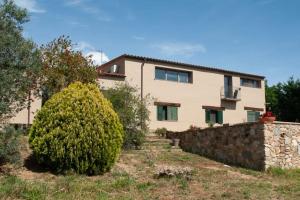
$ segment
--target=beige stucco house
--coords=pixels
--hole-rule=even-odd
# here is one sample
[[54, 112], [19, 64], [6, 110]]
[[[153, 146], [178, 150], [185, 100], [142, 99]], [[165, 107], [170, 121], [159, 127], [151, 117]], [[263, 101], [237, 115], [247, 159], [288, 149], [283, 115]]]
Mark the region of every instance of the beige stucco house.
[[[131, 85], [137, 87], [142, 98], [149, 93], [153, 100], [149, 105], [150, 115], [150, 129], [154, 130], [158, 128], [164, 127], [170, 130], [176, 130], [178, 131], [188, 129], [190, 126], [205, 127], [209, 124], [213, 124], [217, 125], [256, 121], [261, 113], [265, 111], [265, 101], [264, 78], [263, 76], [237, 72], [220, 69], [151, 58], [129, 55], [122, 55], [96, 68], [99, 74], [98, 81], [101, 88], [113, 87], [118, 82], [127, 82]], [[41, 108], [41, 100], [32, 96], [32, 101], [28, 110], [26, 107], [8, 122], [12, 124], [31, 124], [37, 111]]]
[[261, 113], [265, 110], [265, 84], [263, 76], [201, 66], [151, 58], [131, 55], [122, 55], [104, 64], [98, 68], [99, 76], [98, 82], [103, 89], [114, 86], [118, 82], [128, 82], [130, 85], [138, 87], [142, 98], [148, 94], [154, 99], [149, 107], [150, 113], [150, 129], [154, 129], [164, 127], [170, 130], [184, 130], [189, 128], [190, 126], [205, 127], [209, 124], [231, 124], [256, 121]]

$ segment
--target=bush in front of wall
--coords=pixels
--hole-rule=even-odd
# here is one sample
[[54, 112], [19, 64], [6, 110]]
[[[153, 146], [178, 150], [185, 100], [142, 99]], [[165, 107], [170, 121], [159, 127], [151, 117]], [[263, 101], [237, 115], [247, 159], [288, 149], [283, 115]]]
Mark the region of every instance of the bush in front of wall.
[[149, 114], [148, 105], [150, 103], [150, 99], [149, 95], [144, 96], [142, 100], [138, 89], [129, 85], [128, 83], [119, 83], [114, 87], [107, 89], [103, 92], [106, 98], [109, 99], [113, 106], [115, 111], [117, 112], [121, 122], [124, 128], [125, 133], [124, 138], [123, 148], [128, 149], [140, 149], [145, 139], [145, 136], [148, 131]]
[[0, 132], [0, 165], [7, 163], [18, 164], [20, 161], [20, 144], [19, 137], [21, 134], [21, 132], [17, 130], [10, 126], [4, 128]]
[[165, 128], [158, 128], [153, 132], [160, 137], [166, 137], [167, 131], [167, 129]]
[[123, 128], [117, 115], [113, 109], [111, 104], [102, 94], [95, 84], [83, 84], [79, 82], [75, 82], [60, 92], [52, 96], [45, 104], [38, 113], [30, 130], [29, 137], [29, 141], [35, 157], [39, 163], [44, 164], [60, 173], [66, 170], [73, 170], [79, 173], [92, 175], [102, 173], [108, 171], [115, 162], [120, 153], [123, 140]]

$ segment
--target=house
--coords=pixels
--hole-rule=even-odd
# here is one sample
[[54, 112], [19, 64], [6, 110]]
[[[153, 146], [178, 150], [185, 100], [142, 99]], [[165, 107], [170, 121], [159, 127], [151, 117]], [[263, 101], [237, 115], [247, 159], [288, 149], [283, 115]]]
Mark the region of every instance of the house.
[[34, 116], [36, 115], [37, 111], [41, 108], [42, 104], [42, 102], [41, 98], [37, 97], [33, 94], [31, 93], [28, 98], [27, 104], [25, 108], [18, 112], [15, 116], [10, 119], [9, 119], [8, 123], [15, 125], [22, 126], [26, 126], [33, 123]]
[[157, 128], [165, 127], [169, 130], [183, 130], [187, 129], [191, 126], [206, 127], [210, 124], [232, 124], [246, 122], [253, 122], [258, 120], [260, 114], [265, 111], [265, 87], [264, 76], [238, 72], [215, 68], [151, 58], [125, 54], [113, 59], [97, 68], [99, 75], [98, 82], [103, 89], [112, 87], [119, 82], [127, 82], [131, 85], [139, 88], [140, 92], [141, 98], [148, 94], [154, 99], [149, 107], [150, 113], [150, 129], [154, 130]]

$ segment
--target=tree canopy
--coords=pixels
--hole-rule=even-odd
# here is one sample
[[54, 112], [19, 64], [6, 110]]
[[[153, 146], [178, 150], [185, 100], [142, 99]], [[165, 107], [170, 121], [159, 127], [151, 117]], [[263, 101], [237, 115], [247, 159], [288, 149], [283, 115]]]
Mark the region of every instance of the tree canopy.
[[29, 16], [25, 9], [22, 9], [16, 6], [12, 0], [4, 0], [0, 6], [0, 83], [0, 122], [14, 115], [18, 111], [25, 107], [29, 92], [34, 86], [40, 70], [40, 56], [38, 48], [32, 41], [25, 38], [22, 36], [24, 22], [25, 23], [29, 21]]
[[79, 81], [83, 83], [95, 83], [97, 75], [95, 67], [92, 62], [91, 57], [85, 57], [81, 51], [77, 51], [73, 49], [74, 45], [68, 36], [62, 36], [41, 47], [43, 67], [42, 74], [41, 84], [43, 93], [43, 102], [50, 98], [53, 94], [57, 93], [70, 84], [74, 82]]
[[277, 119], [277, 120], [295, 122], [299, 122], [300, 120], [300, 80], [298, 79], [295, 80], [292, 76], [288, 81], [283, 83], [279, 83], [275, 85], [270, 87], [266, 85], [266, 99], [267, 103], [269, 103], [268, 107], [272, 109], [270, 110], [276, 115]]

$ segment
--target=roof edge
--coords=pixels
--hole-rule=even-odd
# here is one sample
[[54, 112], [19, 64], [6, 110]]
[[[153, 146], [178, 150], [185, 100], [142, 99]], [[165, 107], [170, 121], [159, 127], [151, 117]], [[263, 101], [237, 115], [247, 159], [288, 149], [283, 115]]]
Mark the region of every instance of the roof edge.
[[176, 65], [186, 67], [208, 71], [215, 72], [217, 72], [225, 74], [233, 74], [241, 76], [251, 77], [261, 79], [265, 79], [265, 76], [258, 75], [254, 74], [246, 73], [235, 71], [228, 70], [220, 68], [213, 67], [209, 67], [205, 66], [192, 64], [179, 62], [167, 60], [159, 59], [148, 57], [133, 55], [127, 54], [123, 54], [98, 67], [97, 70], [101, 70], [102, 67], [106, 66], [111, 63], [112, 63], [117, 60], [122, 58], [137, 59], [135, 60], [149, 61], [163, 63]]

